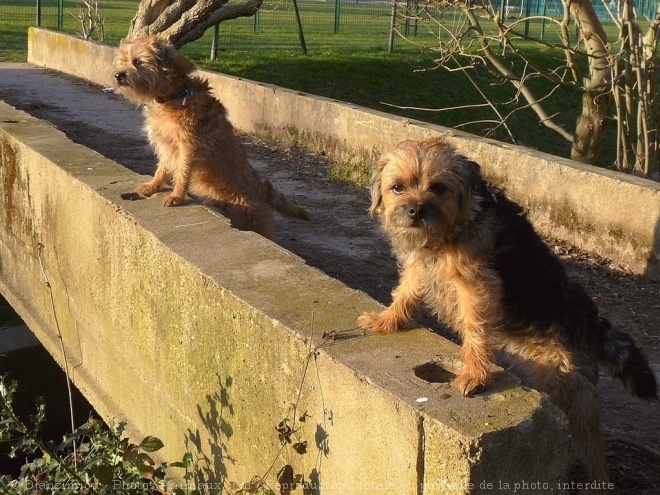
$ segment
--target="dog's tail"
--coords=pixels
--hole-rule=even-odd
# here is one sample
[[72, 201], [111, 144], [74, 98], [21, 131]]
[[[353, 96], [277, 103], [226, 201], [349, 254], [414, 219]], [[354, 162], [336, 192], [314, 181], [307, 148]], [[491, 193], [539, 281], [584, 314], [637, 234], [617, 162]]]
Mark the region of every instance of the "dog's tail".
[[657, 381], [641, 349], [636, 346], [631, 336], [613, 328], [608, 320], [604, 318], [598, 318], [597, 324], [598, 338], [598, 361], [608, 372], [611, 376], [620, 380], [629, 392], [641, 398], [648, 400], [658, 400]]
[[309, 214], [302, 208], [291, 204], [284, 195], [279, 191], [267, 180], [262, 180], [266, 195], [266, 202], [282, 215], [287, 217], [300, 219], [308, 221], [310, 220]]

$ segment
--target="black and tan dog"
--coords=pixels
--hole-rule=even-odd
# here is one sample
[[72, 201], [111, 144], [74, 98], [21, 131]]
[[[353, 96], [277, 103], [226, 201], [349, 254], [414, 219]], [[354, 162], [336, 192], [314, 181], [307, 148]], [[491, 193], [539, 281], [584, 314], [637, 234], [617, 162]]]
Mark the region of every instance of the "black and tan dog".
[[358, 321], [363, 328], [379, 333], [393, 332], [411, 324], [415, 307], [424, 302], [441, 321], [460, 333], [465, 366], [454, 383], [466, 397], [488, 386], [490, 366], [495, 354], [505, 357], [537, 389], [546, 392], [568, 415], [579, 456], [591, 480], [608, 481], [596, 392], [598, 365], [602, 365], [634, 394], [645, 399], [657, 399], [657, 385], [655, 377], [642, 353], [629, 335], [614, 329], [607, 320], [599, 316], [596, 306], [579, 284], [569, 280], [561, 263], [536, 233], [520, 207], [486, 184], [481, 175], [479, 165], [461, 156], [441, 137], [424, 141], [405, 141], [380, 159], [373, 172], [371, 216], [379, 218], [392, 243], [401, 271], [399, 285], [393, 292], [393, 303], [382, 312], [363, 314]]

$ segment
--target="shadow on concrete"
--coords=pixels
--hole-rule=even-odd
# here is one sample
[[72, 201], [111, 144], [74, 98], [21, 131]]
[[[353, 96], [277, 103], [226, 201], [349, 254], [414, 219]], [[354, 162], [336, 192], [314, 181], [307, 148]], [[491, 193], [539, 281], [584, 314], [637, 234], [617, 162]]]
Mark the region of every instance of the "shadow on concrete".
[[[205, 428], [204, 432], [189, 430], [186, 439], [186, 450], [199, 456], [194, 463], [193, 472], [195, 484], [202, 492], [211, 494], [222, 493], [229, 489], [227, 475], [227, 463], [235, 464], [236, 460], [230, 456], [226, 446], [226, 441], [232, 437], [234, 432], [229, 419], [234, 416], [234, 410], [230, 398], [230, 390], [233, 384], [233, 377], [222, 377], [217, 374], [218, 388], [217, 392], [206, 396], [206, 403], [197, 405], [198, 414]], [[209, 456], [204, 452], [210, 452]]]

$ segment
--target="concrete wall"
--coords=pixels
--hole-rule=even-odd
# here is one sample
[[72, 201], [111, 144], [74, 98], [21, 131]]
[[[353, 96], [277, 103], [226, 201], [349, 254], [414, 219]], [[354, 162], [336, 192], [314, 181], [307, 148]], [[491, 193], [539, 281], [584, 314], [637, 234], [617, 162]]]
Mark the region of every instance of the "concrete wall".
[[[509, 195], [526, 207], [535, 226], [546, 235], [562, 239], [603, 256], [634, 272], [660, 278], [660, 183], [581, 164], [529, 149], [493, 141], [454, 131], [453, 142], [460, 152], [481, 164], [485, 174], [491, 181], [505, 188]], [[278, 139], [295, 140], [314, 151], [319, 151], [358, 170], [371, 165], [382, 152], [400, 140], [426, 137], [448, 131], [441, 127], [402, 118], [348, 104], [220, 74], [205, 72], [227, 108], [233, 124], [244, 131], [266, 133]], [[105, 86], [111, 85], [112, 47], [100, 46], [58, 34], [36, 29], [30, 31], [28, 61], [82, 77]]]
[[[423, 328], [386, 337], [364, 336], [355, 327], [355, 318], [364, 311], [379, 309], [377, 302], [310, 267], [294, 255], [255, 234], [231, 229], [225, 219], [196, 204], [183, 208], [154, 208], [150, 202], [122, 200], [122, 192], [135, 189], [139, 176], [70, 140], [54, 127], [0, 102], [0, 291], [62, 366], [61, 341], [72, 380], [106, 420], [127, 421], [135, 441], [152, 434], [165, 441], [164, 460], [176, 461], [188, 450], [196, 459], [198, 482], [205, 493], [219, 493], [218, 487], [264, 475], [274, 485], [275, 473], [288, 463], [311, 484], [308, 493], [365, 495], [374, 493], [395, 495], [489, 493], [501, 483], [536, 483], [528, 493], [560, 493], [556, 483], [566, 475], [569, 441], [564, 417], [543, 395], [519, 387], [516, 378], [500, 370], [489, 392], [467, 400], [436, 375], [415, 373], [424, 365], [457, 372], [461, 366], [457, 346]], [[78, 41], [43, 31], [30, 30], [30, 58], [58, 69], [64, 53], [43, 50], [44, 42], [64, 46]], [[307, 453], [298, 453], [291, 443], [283, 447], [274, 427], [286, 419], [295, 430], [292, 442], [307, 442]], [[84, 68], [85, 51], [78, 45], [76, 65]], [[96, 67], [93, 73], [104, 73], [107, 67]], [[335, 341], [323, 336], [337, 332]]]
[[[69, 140], [52, 126], [0, 102], [0, 185], [0, 290], [61, 365], [60, 334], [73, 381], [106, 420], [128, 421], [131, 435], [138, 441], [149, 433], [165, 441], [164, 458], [173, 462], [189, 451], [196, 455], [199, 481], [227, 487], [229, 481], [243, 483], [275, 466], [266, 478], [274, 484], [275, 472], [286, 464], [324, 488], [311, 493], [453, 494], [490, 492], [485, 483], [540, 481], [549, 484], [536, 493], [548, 493], [565, 474], [568, 444], [564, 416], [537, 393], [520, 388], [513, 377], [501, 371], [490, 392], [468, 400], [447, 384], [417, 378], [414, 369], [431, 362], [455, 372], [461, 366], [455, 345], [423, 329], [386, 337], [365, 336], [355, 330], [355, 319], [362, 311], [378, 309], [376, 302], [305, 265], [299, 258], [255, 234], [231, 229], [226, 220], [197, 205], [174, 209], [156, 208], [149, 202], [122, 200], [122, 193], [135, 188], [139, 176]], [[298, 454], [291, 444], [282, 449], [274, 427], [286, 418], [295, 429], [294, 442], [307, 442], [307, 454]], [[324, 340], [323, 333], [338, 332], [336, 341]]]

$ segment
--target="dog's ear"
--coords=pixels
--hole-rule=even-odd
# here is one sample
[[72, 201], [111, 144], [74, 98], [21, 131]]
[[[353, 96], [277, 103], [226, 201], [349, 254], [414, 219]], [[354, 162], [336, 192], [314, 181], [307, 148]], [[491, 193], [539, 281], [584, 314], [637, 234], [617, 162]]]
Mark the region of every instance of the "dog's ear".
[[170, 62], [170, 66], [178, 73], [183, 74], [189, 74], [195, 71], [196, 68], [193, 62], [192, 62], [182, 55], [172, 46], [169, 51]]
[[455, 155], [458, 167], [454, 169], [456, 176], [456, 180], [461, 186], [457, 191], [457, 199], [461, 208], [466, 208], [474, 199], [475, 194], [480, 196], [483, 188], [479, 164], [467, 159], [460, 155]]
[[153, 37], [152, 46], [158, 65], [163, 69], [176, 71], [176, 73], [187, 74], [195, 70], [194, 64], [183, 56], [179, 54], [175, 47], [166, 40], [155, 37]]
[[172, 53], [174, 52], [174, 48], [168, 43], [164, 41], [154, 37], [152, 44], [152, 48], [158, 64], [162, 68], [167, 68], [171, 65]]
[[465, 159], [466, 172], [468, 176], [468, 181], [472, 189], [478, 191], [480, 190], [482, 186], [483, 180], [481, 176], [481, 168], [479, 164], [473, 161]]
[[486, 181], [481, 174], [481, 166], [475, 162], [466, 159], [466, 169], [468, 174], [471, 194], [476, 194], [481, 198], [479, 203], [483, 205], [489, 203], [497, 202], [493, 193], [489, 187]]
[[369, 212], [370, 216], [374, 218], [378, 216], [382, 207], [382, 195], [381, 191], [382, 173], [388, 162], [387, 156], [382, 156], [373, 169], [370, 185], [371, 198], [372, 202]]

